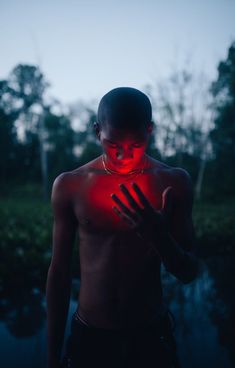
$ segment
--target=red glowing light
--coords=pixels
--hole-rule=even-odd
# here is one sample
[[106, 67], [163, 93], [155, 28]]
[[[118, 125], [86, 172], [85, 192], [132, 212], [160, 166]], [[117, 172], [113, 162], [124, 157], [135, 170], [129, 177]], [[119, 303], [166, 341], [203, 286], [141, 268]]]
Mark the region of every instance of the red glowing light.
[[125, 205], [130, 208], [130, 206], [125, 196], [120, 188], [120, 184], [125, 184], [130, 193], [139, 205], [143, 207], [136, 193], [132, 187], [133, 182], [137, 183], [137, 184], [153, 207], [158, 210], [161, 209], [162, 202], [161, 197], [161, 191], [150, 173], [143, 173], [129, 178], [123, 175], [110, 175], [102, 171], [102, 174], [88, 176], [84, 184], [84, 190], [81, 190], [82, 198], [79, 198], [79, 206], [76, 206], [77, 210], [77, 216], [81, 223], [88, 222], [93, 225], [90, 230], [105, 232], [110, 231], [125, 231], [130, 230], [129, 226], [121, 220], [112, 208], [115, 204], [111, 196], [112, 194], [116, 194]]

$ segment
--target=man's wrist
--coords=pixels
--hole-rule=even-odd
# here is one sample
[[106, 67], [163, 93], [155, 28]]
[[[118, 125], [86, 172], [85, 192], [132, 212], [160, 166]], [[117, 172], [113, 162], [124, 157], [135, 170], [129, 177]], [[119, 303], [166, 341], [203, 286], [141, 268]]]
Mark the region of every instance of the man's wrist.
[[164, 265], [166, 270], [174, 275], [180, 280], [184, 283], [191, 282], [197, 276], [199, 267], [199, 263], [196, 257], [192, 254], [190, 252], [184, 251], [171, 235], [170, 233], [162, 233], [159, 241], [155, 244], [155, 248], [158, 253], [160, 258]]
[[156, 252], [163, 263], [166, 269], [170, 272], [174, 269], [181, 265], [184, 258], [185, 254], [184, 250], [178, 245], [169, 232], [165, 231], [162, 231], [154, 242], [151, 243], [152, 248], [154, 248], [155, 252]]
[[158, 241], [157, 241], [156, 245], [157, 249], [161, 256], [162, 257], [173, 256], [179, 258], [176, 256], [183, 256], [184, 252], [182, 248], [181, 248], [173, 238], [170, 233], [166, 231], [162, 231], [159, 235]]

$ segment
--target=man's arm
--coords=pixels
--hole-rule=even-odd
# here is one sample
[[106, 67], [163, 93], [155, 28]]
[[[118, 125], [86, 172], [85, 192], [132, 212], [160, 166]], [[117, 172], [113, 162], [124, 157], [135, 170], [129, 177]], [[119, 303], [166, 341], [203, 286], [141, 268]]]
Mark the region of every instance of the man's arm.
[[175, 186], [172, 192], [172, 211], [169, 229], [169, 232], [163, 234], [162, 240], [157, 248], [166, 269], [181, 281], [184, 283], [188, 283], [194, 280], [198, 274], [200, 265], [199, 261], [195, 255], [195, 240], [194, 229], [192, 219], [193, 195], [193, 190], [190, 176], [185, 170], [179, 169], [175, 169]]
[[48, 350], [48, 368], [58, 368], [60, 362], [63, 343], [71, 290], [71, 262], [73, 246], [75, 238], [77, 226], [77, 222], [71, 206], [68, 185], [68, 174], [65, 173], [58, 176], [54, 182], [53, 186], [51, 199], [54, 218], [53, 231], [53, 238], [52, 257], [47, 277], [46, 291], [47, 313], [47, 328]]
[[115, 193], [110, 195], [118, 207], [113, 205], [113, 209], [121, 219], [127, 223], [145, 242], [148, 245], [159, 255], [166, 269], [184, 283], [189, 283], [197, 276], [200, 263], [193, 253], [193, 244], [194, 236], [192, 216], [193, 191], [190, 177], [184, 169], [174, 169], [173, 174], [172, 186], [165, 189], [162, 196], [162, 208], [159, 212], [153, 208], [138, 185], [134, 182], [132, 186], [138, 197], [143, 207], [141, 208], [124, 184], [119, 185], [121, 190], [125, 196], [130, 206], [129, 209]]

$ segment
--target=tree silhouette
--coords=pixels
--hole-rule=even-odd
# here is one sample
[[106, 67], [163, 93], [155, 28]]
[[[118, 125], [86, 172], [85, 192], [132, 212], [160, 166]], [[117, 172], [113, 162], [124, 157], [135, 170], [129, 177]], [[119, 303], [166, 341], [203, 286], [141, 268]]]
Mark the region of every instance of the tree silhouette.
[[214, 128], [210, 134], [215, 155], [214, 168], [214, 176], [221, 178], [214, 183], [219, 193], [229, 195], [235, 193], [235, 177], [234, 173], [235, 153], [235, 75], [235, 42], [233, 42], [228, 51], [227, 59], [219, 63], [218, 70], [218, 76], [216, 81], [212, 83], [211, 90], [215, 99], [214, 100], [214, 105], [216, 112], [216, 117], [214, 121]]

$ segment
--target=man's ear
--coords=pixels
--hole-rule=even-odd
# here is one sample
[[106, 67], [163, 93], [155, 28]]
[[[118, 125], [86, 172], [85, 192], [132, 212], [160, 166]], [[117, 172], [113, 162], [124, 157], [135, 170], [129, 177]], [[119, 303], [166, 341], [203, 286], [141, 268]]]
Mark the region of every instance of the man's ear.
[[100, 138], [100, 130], [101, 132], [100, 124], [98, 122], [94, 122], [93, 125], [95, 132], [96, 135], [99, 140]]
[[151, 121], [148, 123], [147, 130], [149, 134], [151, 134], [153, 130], [153, 125], [154, 127], [153, 121]]

